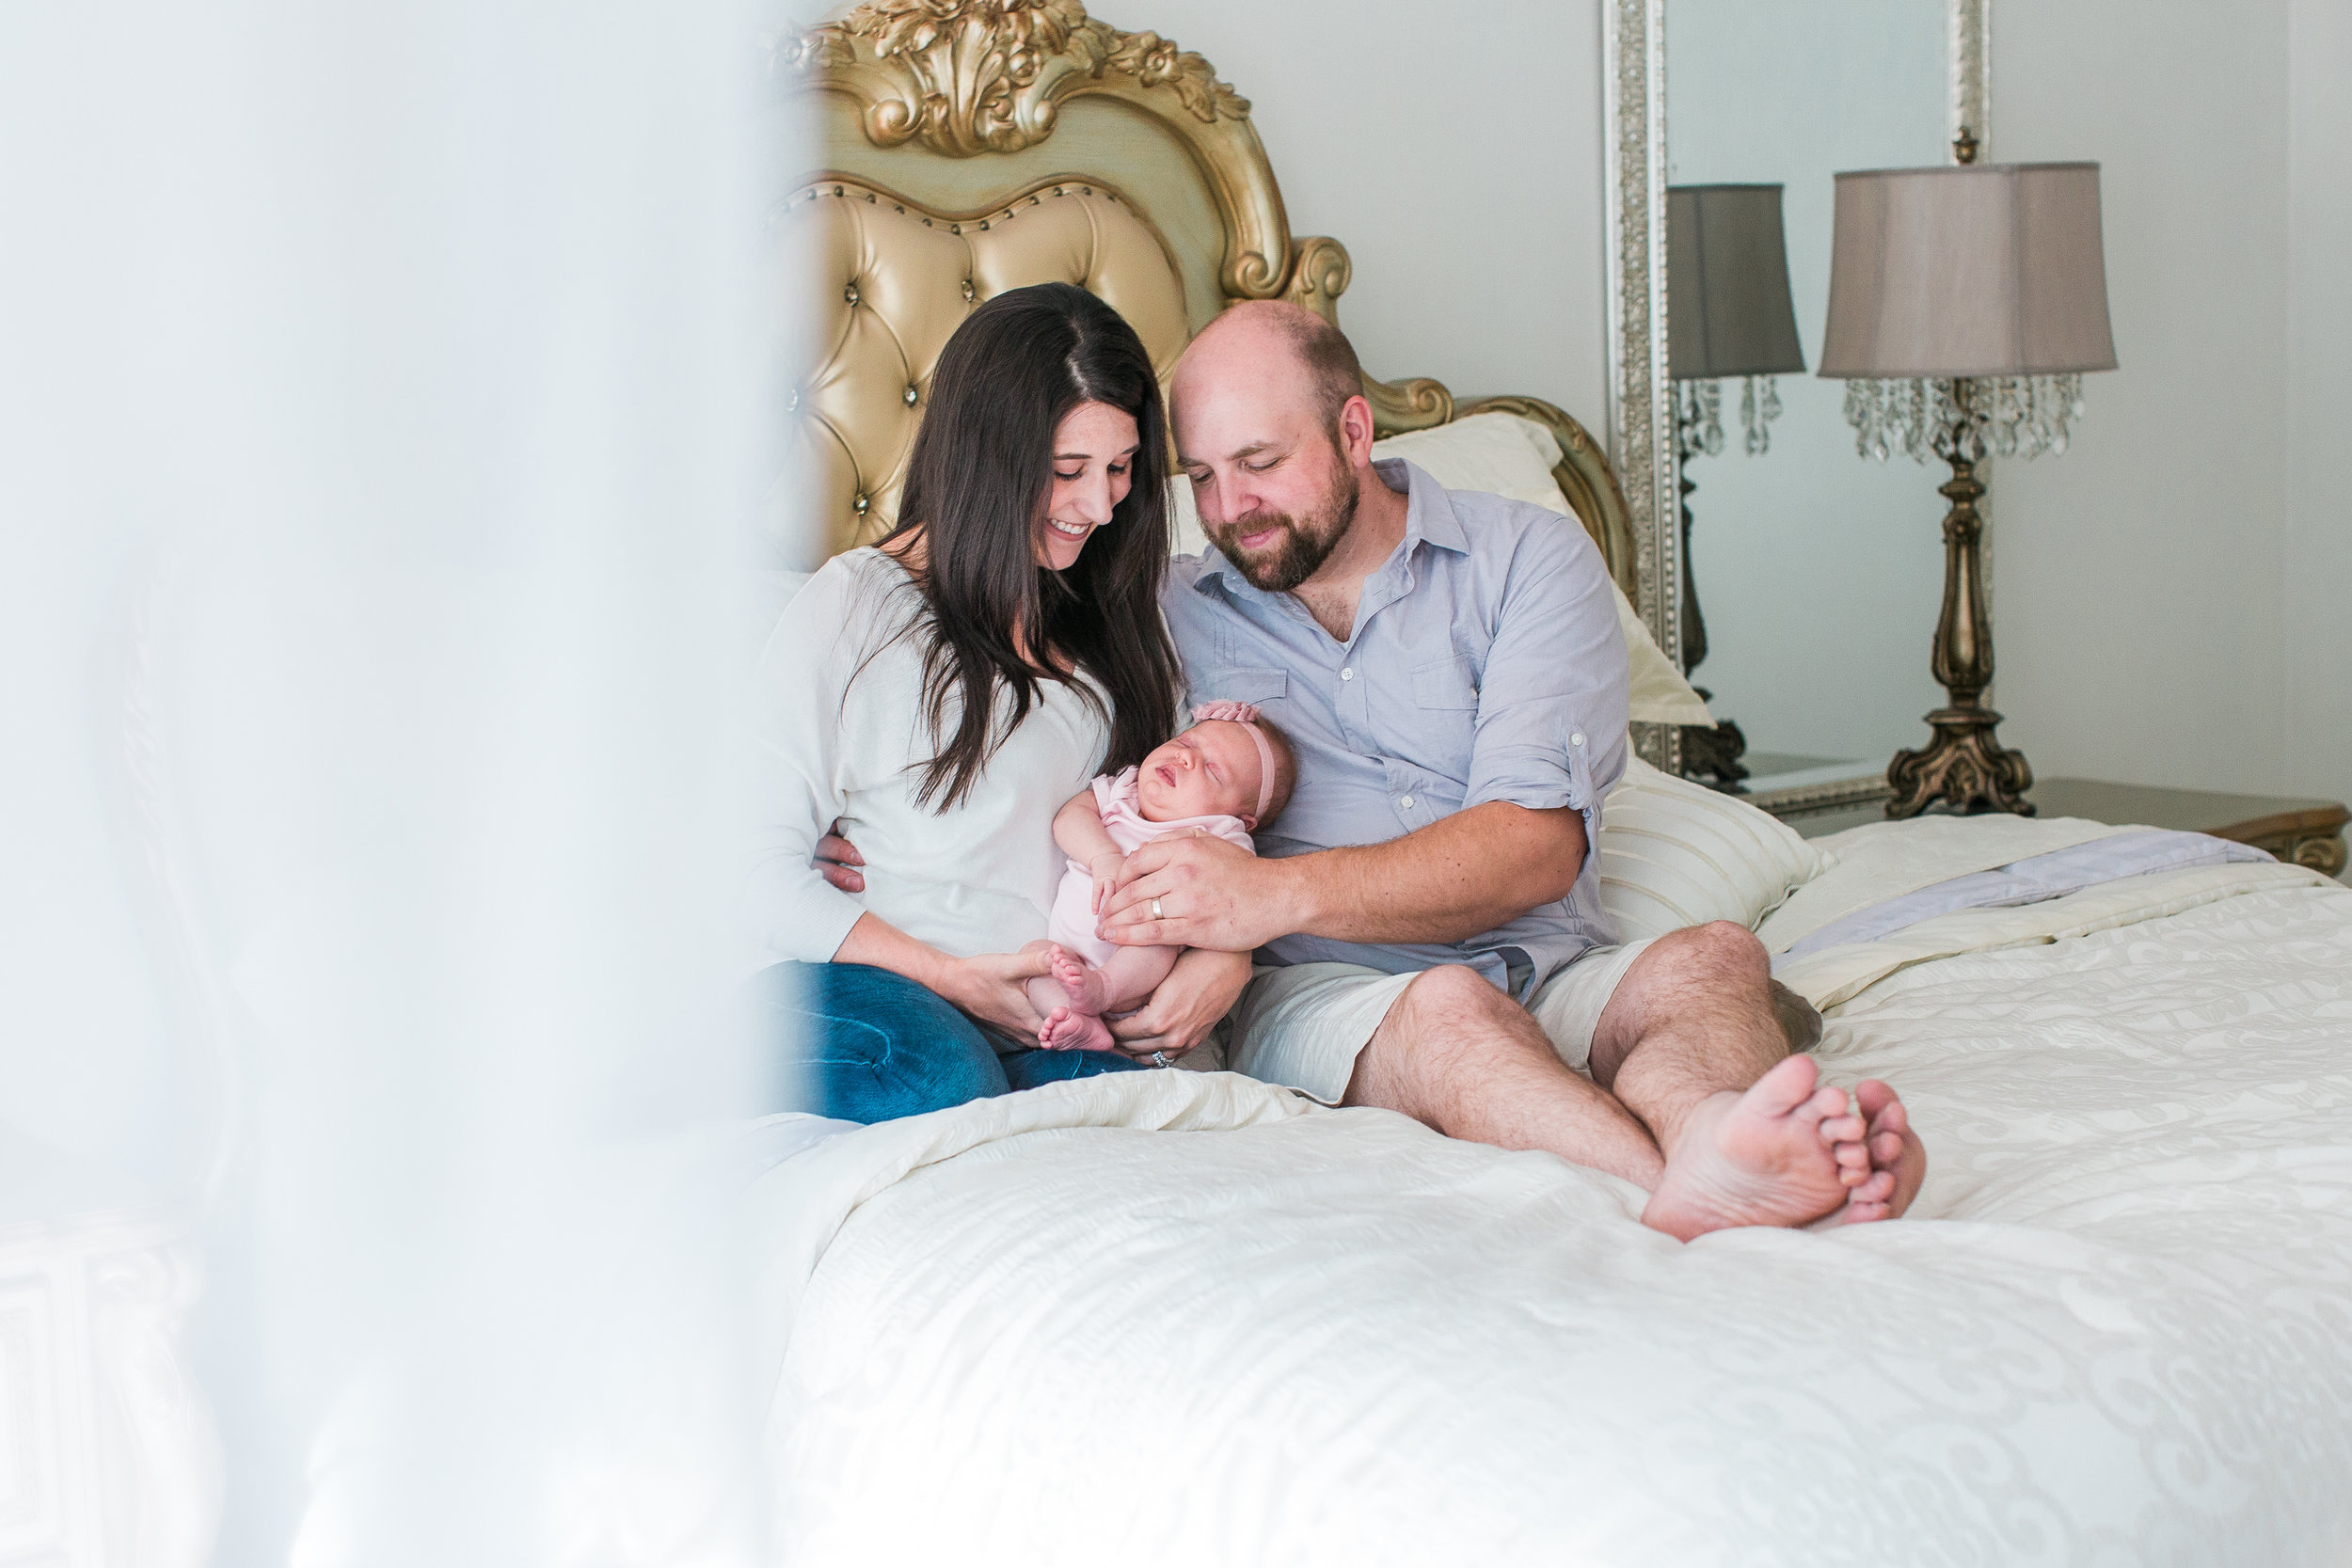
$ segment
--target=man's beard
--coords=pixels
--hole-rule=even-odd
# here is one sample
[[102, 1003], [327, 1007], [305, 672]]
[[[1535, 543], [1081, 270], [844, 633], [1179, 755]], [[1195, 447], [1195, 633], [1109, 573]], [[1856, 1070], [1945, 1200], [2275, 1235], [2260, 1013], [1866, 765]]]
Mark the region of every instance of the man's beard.
[[[1346, 533], [1360, 496], [1357, 476], [1352, 469], [1342, 467], [1313, 513], [1302, 518], [1280, 513], [1260, 512], [1207, 531], [1213, 544], [1252, 585], [1264, 592], [1286, 593], [1295, 590], [1321, 567]], [[1280, 530], [1277, 542], [1246, 559], [1239, 553], [1238, 539], [1271, 527]]]

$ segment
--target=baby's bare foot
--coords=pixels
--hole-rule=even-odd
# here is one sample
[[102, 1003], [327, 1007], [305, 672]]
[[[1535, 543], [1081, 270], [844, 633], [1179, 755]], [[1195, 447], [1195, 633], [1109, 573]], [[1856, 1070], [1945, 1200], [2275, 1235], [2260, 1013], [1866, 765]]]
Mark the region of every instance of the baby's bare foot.
[[1719, 1228], [1746, 1226], [1799, 1227], [1838, 1209], [1869, 1181], [1867, 1153], [1855, 1157], [1866, 1129], [1860, 1117], [1851, 1115], [1843, 1090], [1819, 1087], [1819, 1069], [1811, 1057], [1799, 1055], [1783, 1060], [1744, 1092], [1724, 1091], [1711, 1097], [1692, 1113], [1642, 1222], [1686, 1241]]
[[1067, 1006], [1053, 1008], [1041, 1022], [1039, 1034], [1040, 1046], [1051, 1050], [1111, 1050], [1115, 1042], [1107, 1026], [1096, 1016], [1076, 1011]]
[[1054, 945], [1049, 952], [1049, 974], [1067, 994], [1072, 1010], [1089, 1015], [1099, 1015], [1104, 1009], [1104, 982], [1100, 971], [1090, 968], [1082, 958], [1058, 945]]

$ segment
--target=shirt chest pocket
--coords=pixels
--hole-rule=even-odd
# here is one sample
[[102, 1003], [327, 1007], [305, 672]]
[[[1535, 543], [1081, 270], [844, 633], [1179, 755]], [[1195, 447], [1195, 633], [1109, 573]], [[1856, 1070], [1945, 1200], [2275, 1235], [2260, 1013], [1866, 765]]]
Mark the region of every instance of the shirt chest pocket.
[[1287, 690], [1287, 672], [1274, 668], [1226, 668], [1208, 673], [1201, 689], [1193, 693], [1193, 701], [1201, 704], [1223, 701], [1261, 704], [1285, 697]]
[[1472, 663], [1467, 657], [1454, 656], [1415, 666], [1411, 672], [1411, 688], [1415, 705], [1428, 709], [1476, 710], [1480, 700]]

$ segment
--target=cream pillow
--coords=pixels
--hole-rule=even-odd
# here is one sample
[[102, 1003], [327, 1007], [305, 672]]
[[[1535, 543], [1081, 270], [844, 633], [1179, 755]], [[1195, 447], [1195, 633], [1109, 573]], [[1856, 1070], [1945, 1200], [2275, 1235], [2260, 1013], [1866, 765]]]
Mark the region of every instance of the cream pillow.
[[[1564, 515], [1573, 516], [1550, 471], [1563, 456], [1553, 435], [1542, 425], [1516, 415], [1494, 413], [1471, 416], [1439, 426], [1390, 437], [1374, 444], [1375, 458], [1398, 457], [1416, 463], [1447, 488], [1483, 491], [1535, 504]], [[1613, 581], [1613, 593], [1629, 656], [1630, 717], [1635, 721], [1711, 726], [1714, 721], [1702, 701], [1659, 647], [1626, 595]], [[1188, 482], [1180, 472], [1170, 481], [1169, 497], [1176, 554], [1192, 555], [1207, 548]]]
[[1627, 942], [1715, 920], [1728, 920], [1753, 930], [1798, 888], [1828, 867], [1829, 859], [1785, 823], [1743, 800], [1663, 773], [1637, 758], [1629, 758], [1627, 773], [1604, 801], [1598, 865], [1602, 900]]

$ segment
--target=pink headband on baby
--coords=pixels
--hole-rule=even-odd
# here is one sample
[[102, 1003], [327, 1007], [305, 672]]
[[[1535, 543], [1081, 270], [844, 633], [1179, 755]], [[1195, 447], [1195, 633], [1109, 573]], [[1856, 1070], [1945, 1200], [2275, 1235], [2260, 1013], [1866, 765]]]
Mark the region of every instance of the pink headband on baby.
[[1241, 702], [1222, 701], [1196, 705], [1191, 712], [1195, 723], [1217, 721], [1234, 721], [1243, 725], [1251, 737], [1258, 751], [1262, 771], [1258, 801], [1251, 819], [1263, 820], [1273, 793], [1276, 771], [1276, 763], [1271, 746], [1265, 736], [1257, 726], [1259, 711], [1253, 705]]

